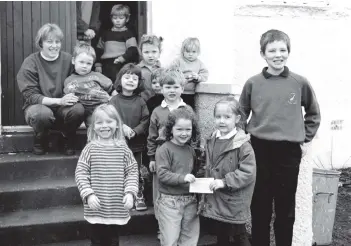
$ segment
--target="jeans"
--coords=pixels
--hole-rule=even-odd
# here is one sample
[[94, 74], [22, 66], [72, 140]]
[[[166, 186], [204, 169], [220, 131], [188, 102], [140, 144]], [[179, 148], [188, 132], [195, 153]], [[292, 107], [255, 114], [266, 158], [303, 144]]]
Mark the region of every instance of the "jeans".
[[91, 246], [119, 246], [119, 237], [120, 225], [115, 225], [95, 224], [90, 224], [90, 232]]
[[196, 246], [198, 242], [200, 230], [199, 218], [197, 214], [197, 200], [195, 195], [167, 195], [160, 193], [157, 202], [158, 216], [158, 220], [161, 236], [161, 246]]
[[79, 103], [72, 106], [63, 106], [55, 108], [51, 108], [47, 106], [40, 104], [31, 105], [25, 109], [24, 113], [27, 124], [32, 127], [36, 133], [42, 133], [46, 132], [51, 129], [61, 130], [67, 136], [75, 135], [77, 128], [80, 126], [84, 119], [84, 107]]
[[251, 205], [252, 225], [252, 242], [254, 246], [270, 246], [270, 225], [272, 214], [272, 205], [274, 200], [274, 205], [276, 217], [274, 224], [275, 240], [277, 246], [290, 246], [292, 242], [293, 226], [295, 219], [295, 197], [300, 163], [302, 154], [300, 144], [286, 141], [271, 141], [258, 139], [252, 136], [251, 141], [255, 153], [257, 169], [257, 174], [255, 187]]

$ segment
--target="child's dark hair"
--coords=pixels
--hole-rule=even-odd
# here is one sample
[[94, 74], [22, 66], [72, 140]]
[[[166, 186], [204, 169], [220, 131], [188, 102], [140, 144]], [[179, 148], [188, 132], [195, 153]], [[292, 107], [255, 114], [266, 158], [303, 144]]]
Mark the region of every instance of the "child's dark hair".
[[220, 104], [224, 104], [228, 106], [233, 113], [234, 114], [241, 117], [238, 123], [236, 123], [236, 127], [240, 128], [244, 130], [245, 128], [246, 122], [245, 115], [242, 108], [240, 104], [235, 98], [234, 96], [229, 96], [224, 99], [222, 99], [215, 104], [214, 111], [214, 115], [215, 117], [217, 106]]
[[192, 135], [190, 141], [193, 142], [198, 142], [199, 130], [196, 116], [193, 110], [190, 106], [185, 106], [183, 107], [179, 107], [179, 108], [172, 111], [170, 113], [167, 120], [164, 131], [166, 139], [166, 141], [170, 141], [173, 137], [172, 130], [173, 127], [179, 119], [186, 119], [191, 120], [192, 124]]
[[271, 43], [275, 41], [282, 41], [286, 43], [288, 51], [288, 53], [290, 53], [291, 45], [289, 36], [285, 33], [279, 30], [271, 29], [261, 35], [260, 43], [260, 47], [261, 51], [263, 54], [265, 53], [267, 44]]
[[129, 64], [125, 64], [118, 73], [114, 84], [114, 87], [118, 93], [121, 93], [122, 91], [122, 87], [121, 80], [123, 75], [126, 74], [133, 74], [137, 75], [139, 79], [137, 88], [134, 90], [133, 94], [138, 94], [144, 90], [144, 81], [142, 76], [141, 69], [140, 67], [132, 63], [127, 63]]
[[166, 70], [163, 68], [158, 68], [154, 70], [151, 74], [151, 81], [159, 79], [161, 76], [161, 74]]
[[166, 69], [162, 72], [160, 76], [159, 81], [161, 87], [166, 84], [172, 85], [175, 84], [179, 83], [182, 87], [183, 85], [184, 87], [186, 80], [183, 73], [177, 68], [176, 67], [172, 67], [167, 69]]

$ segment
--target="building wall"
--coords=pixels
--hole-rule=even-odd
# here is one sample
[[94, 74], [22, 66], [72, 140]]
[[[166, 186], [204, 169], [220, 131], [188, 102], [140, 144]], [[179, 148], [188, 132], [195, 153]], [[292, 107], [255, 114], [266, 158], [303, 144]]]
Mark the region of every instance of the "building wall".
[[[322, 115], [322, 123], [312, 146], [312, 162], [315, 167], [336, 168], [351, 166], [351, 151], [348, 147], [348, 140], [347, 136], [351, 136], [351, 114], [345, 113], [351, 105], [351, 98], [347, 89], [350, 88], [348, 70], [351, 64], [349, 60], [351, 53], [351, 36], [344, 30], [349, 30], [351, 23], [351, 4], [346, 0], [304, 1], [300, 0], [286, 1], [238, 0], [234, 1], [220, 1], [217, 5], [212, 2], [188, 1], [185, 5], [175, 1], [154, 1], [151, 5], [152, 20], [151, 24], [151, 32], [164, 37], [164, 43], [161, 61], [165, 66], [179, 54], [181, 43], [187, 36], [196, 36], [200, 39], [202, 52], [200, 57], [209, 68], [210, 74], [208, 83], [231, 84], [231, 89], [235, 94], [240, 93], [243, 85], [249, 77], [260, 72], [265, 63], [259, 53], [259, 38], [262, 33], [273, 28], [285, 31], [291, 38], [292, 48], [289, 60], [287, 64], [291, 70], [308, 78], [314, 89], [320, 104]], [[342, 130], [331, 131], [331, 123], [335, 120], [342, 120]], [[182, 18], [177, 17], [182, 13]]]

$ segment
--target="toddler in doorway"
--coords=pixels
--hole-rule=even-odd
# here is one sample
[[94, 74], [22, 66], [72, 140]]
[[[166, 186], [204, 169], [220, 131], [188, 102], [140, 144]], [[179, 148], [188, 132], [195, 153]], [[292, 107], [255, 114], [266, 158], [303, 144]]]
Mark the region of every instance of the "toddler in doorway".
[[125, 64], [130, 63], [139, 63], [139, 54], [137, 46], [137, 42], [134, 34], [126, 27], [126, 23], [129, 21], [130, 15], [130, 8], [126, 5], [121, 4], [117, 4], [112, 7], [111, 12], [111, 21], [113, 25], [111, 29], [106, 31], [102, 33], [97, 45], [97, 49], [99, 54], [97, 63], [95, 65], [95, 71], [102, 73], [108, 77], [114, 82], [119, 71]]

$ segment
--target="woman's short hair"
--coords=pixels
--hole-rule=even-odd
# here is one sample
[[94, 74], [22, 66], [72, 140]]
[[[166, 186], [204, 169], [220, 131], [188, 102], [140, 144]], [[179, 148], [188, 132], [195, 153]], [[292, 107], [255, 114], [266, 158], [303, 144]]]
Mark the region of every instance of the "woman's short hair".
[[45, 23], [38, 31], [35, 40], [35, 44], [38, 49], [41, 49], [43, 41], [44, 41], [52, 37], [59, 39], [61, 41], [62, 41], [64, 36], [62, 31], [60, 27], [57, 25], [53, 23]]

